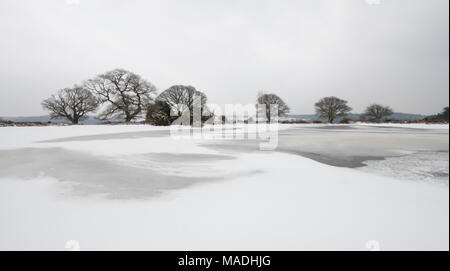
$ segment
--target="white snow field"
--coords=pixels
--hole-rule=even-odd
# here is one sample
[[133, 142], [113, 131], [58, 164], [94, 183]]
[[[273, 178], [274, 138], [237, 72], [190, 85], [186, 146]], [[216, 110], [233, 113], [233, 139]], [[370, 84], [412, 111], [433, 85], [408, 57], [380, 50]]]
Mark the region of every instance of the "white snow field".
[[[256, 140], [223, 140], [215, 138], [177, 139], [170, 136], [168, 129], [142, 125], [43, 127], [0, 127], [0, 250], [66, 250], [72, 248], [84, 250], [400, 250], [449, 250], [449, 132], [448, 125], [356, 125], [281, 125], [278, 148], [273, 151], [260, 151]], [[241, 126], [231, 132], [239, 133], [243, 131]]]

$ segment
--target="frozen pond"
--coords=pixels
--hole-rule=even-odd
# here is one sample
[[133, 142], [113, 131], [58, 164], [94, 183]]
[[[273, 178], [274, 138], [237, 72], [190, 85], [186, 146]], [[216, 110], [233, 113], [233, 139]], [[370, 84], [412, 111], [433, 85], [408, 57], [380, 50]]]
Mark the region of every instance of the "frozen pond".
[[[73, 183], [74, 192], [81, 195], [94, 193], [105, 194], [109, 198], [146, 198], [166, 190], [183, 188], [192, 184], [210, 182], [261, 173], [265, 169], [237, 169], [220, 167], [220, 162], [234, 159], [244, 153], [261, 153], [258, 140], [204, 140], [196, 143], [206, 149], [210, 149], [211, 153], [172, 153], [160, 151], [152, 152], [151, 146], [145, 146], [146, 151], [138, 154], [112, 155], [95, 155], [85, 152], [63, 148], [65, 144], [76, 143], [80, 144], [94, 142], [111, 142], [108, 147], [112, 149], [123, 140], [134, 140], [152, 138], [162, 138], [169, 140], [164, 144], [171, 144], [170, 132], [166, 130], [103, 134], [58, 138], [49, 140], [37, 141], [36, 147], [0, 150], [0, 178], [13, 177], [32, 179], [41, 176], [49, 176], [58, 180]], [[449, 168], [449, 153], [448, 130], [435, 130], [383, 127], [351, 126], [320, 126], [295, 128], [280, 131], [278, 146], [273, 152], [279, 152], [299, 155], [331, 166], [355, 168], [404, 180], [423, 181], [448, 184]]]
[[[359, 168], [366, 171], [398, 178], [420, 181], [427, 181], [448, 184], [449, 170], [449, 151], [448, 130], [421, 129], [375, 126], [341, 126], [325, 126], [289, 129], [280, 131], [278, 146], [275, 151], [300, 155], [328, 165], [340, 167]], [[228, 141], [207, 143], [209, 147], [232, 152], [252, 152], [259, 151], [259, 142], [245, 140], [241, 141]]]

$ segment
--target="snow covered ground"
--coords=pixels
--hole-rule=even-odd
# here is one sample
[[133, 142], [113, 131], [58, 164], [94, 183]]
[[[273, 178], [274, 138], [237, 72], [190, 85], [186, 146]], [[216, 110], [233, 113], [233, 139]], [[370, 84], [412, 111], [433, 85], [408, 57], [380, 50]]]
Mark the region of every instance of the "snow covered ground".
[[[213, 137], [189, 139], [174, 139], [166, 128], [139, 125], [46, 127], [0, 127], [0, 250], [67, 250], [66, 245], [76, 244], [83, 250], [311, 250], [367, 250], [374, 247], [384, 250], [449, 250], [448, 125], [357, 125], [280, 125], [278, 148], [273, 151], [259, 151], [259, 140], [221, 140]], [[245, 125], [236, 130], [226, 127], [229, 132], [240, 133]]]

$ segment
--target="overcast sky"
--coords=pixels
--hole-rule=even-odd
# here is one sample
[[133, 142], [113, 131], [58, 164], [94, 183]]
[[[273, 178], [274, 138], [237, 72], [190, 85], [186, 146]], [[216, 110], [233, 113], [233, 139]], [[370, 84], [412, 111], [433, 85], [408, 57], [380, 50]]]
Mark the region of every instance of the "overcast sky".
[[259, 91], [273, 92], [281, 96], [290, 106], [293, 113], [314, 113], [314, 103], [321, 97], [332, 95], [348, 100], [355, 112], [361, 112], [369, 103], [376, 102], [392, 106], [398, 112], [432, 114], [449, 104], [449, 0], [207, 0], [23, 0], [0, 0], [0, 116], [44, 115], [40, 102], [61, 88], [68, 87], [115, 68], [123, 68], [135, 72], [156, 85], [160, 92], [175, 84], [189, 84], [206, 93], [211, 103], [254, 103]]

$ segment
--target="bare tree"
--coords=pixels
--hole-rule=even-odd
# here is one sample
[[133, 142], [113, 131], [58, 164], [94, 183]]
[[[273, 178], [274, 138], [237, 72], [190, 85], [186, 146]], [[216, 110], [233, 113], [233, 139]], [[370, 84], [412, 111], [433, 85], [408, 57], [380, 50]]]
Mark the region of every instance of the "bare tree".
[[50, 112], [51, 119], [63, 117], [67, 119], [73, 123], [71, 124], [78, 124], [80, 120], [86, 119], [86, 114], [90, 112], [94, 112], [98, 106], [98, 101], [92, 93], [88, 90], [84, 88], [79, 86], [75, 86], [74, 88], [68, 88], [61, 90], [55, 95], [53, 95], [49, 98], [43, 101], [41, 104], [44, 109]]
[[373, 104], [369, 106], [368, 106], [365, 111], [365, 115], [372, 118], [373, 119], [377, 122], [381, 122], [381, 120], [385, 117], [390, 116], [393, 114], [393, 110], [389, 107], [388, 106], [384, 106], [377, 104]]
[[278, 116], [282, 116], [285, 115], [290, 112], [290, 109], [288, 105], [278, 96], [274, 94], [266, 94], [260, 93], [258, 94], [257, 103], [262, 105], [266, 105], [265, 111], [266, 109], [265, 116], [267, 121], [270, 121], [271, 111], [270, 113], [271, 107], [271, 105], [277, 105], [278, 107]]
[[102, 119], [106, 119], [114, 116], [115, 117], [123, 118], [127, 123], [141, 115], [152, 100], [152, 94], [156, 93], [156, 87], [149, 82], [143, 79], [138, 75], [122, 69], [117, 69], [98, 76], [94, 79], [88, 80], [84, 85], [95, 94], [96, 94], [101, 103], [106, 103], [107, 105], [103, 112], [98, 116]]
[[157, 97], [157, 101], [162, 101], [168, 104], [174, 112], [176, 112], [179, 117], [185, 110], [189, 110], [192, 114], [194, 105], [197, 102], [202, 108], [206, 108], [207, 98], [203, 92], [196, 90], [193, 86], [176, 85], [171, 87], [163, 92]]
[[[169, 105], [171, 109], [171, 111], [176, 113], [175, 116], [181, 116], [189, 111], [190, 117], [190, 125], [200, 125], [204, 119], [203, 114], [209, 111], [206, 105], [207, 101], [207, 96], [202, 92], [197, 90], [192, 86], [178, 85], [174, 85], [160, 94], [157, 98], [157, 102], [163, 102]], [[200, 118], [197, 124], [197, 120], [194, 120], [194, 111], [200, 106], [199, 110]]]
[[323, 118], [327, 119], [329, 123], [332, 123], [335, 119], [339, 117], [344, 116], [352, 110], [352, 108], [347, 105], [347, 101], [340, 99], [336, 97], [325, 97], [315, 104], [316, 114], [322, 118]]

